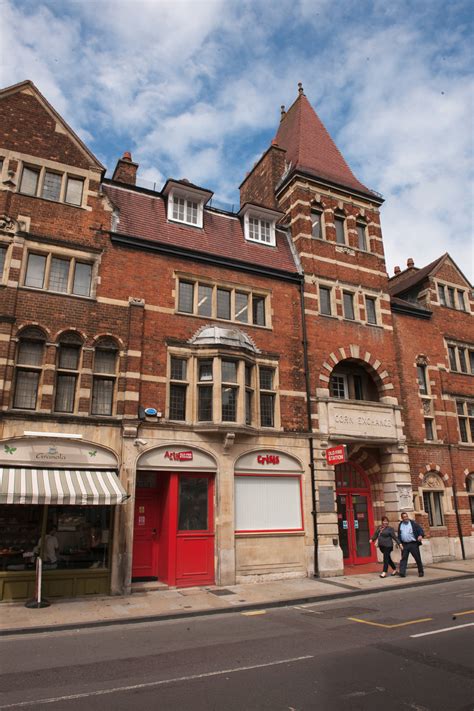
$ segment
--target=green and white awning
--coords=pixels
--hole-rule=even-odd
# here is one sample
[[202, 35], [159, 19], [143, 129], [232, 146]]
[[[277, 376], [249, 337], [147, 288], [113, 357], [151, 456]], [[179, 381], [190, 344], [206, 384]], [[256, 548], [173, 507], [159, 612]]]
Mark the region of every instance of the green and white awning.
[[114, 471], [91, 470], [73, 470], [14, 468], [0, 467], [0, 504], [18, 504], [85, 505], [113, 505], [120, 504], [126, 501], [128, 496]]

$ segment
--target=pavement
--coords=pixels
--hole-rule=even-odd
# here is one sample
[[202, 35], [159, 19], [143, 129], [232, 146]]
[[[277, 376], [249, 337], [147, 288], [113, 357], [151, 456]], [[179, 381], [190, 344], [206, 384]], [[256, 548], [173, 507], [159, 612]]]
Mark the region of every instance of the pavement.
[[379, 578], [379, 571], [326, 578], [302, 578], [241, 584], [224, 587], [211, 586], [179, 589], [148, 589], [139, 587], [131, 596], [93, 596], [85, 598], [63, 599], [52, 599], [50, 607], [39, 609], [27, 609], [22, 602], [0, 603], [0, 635], [18, 635], [50, 632], [70, 629], [99, 627], [124, 624], [136, 624], [154, 621], [236, 612], [254, 613], [260, 609], [339, 599], [458, 580], [465, 578], [474, 578], [474, 560], [459, 561], [455, 560], [425, 566], [425, 576], [419, 579], [416, 569], [409, 567], [405, 578], [395, 577]]

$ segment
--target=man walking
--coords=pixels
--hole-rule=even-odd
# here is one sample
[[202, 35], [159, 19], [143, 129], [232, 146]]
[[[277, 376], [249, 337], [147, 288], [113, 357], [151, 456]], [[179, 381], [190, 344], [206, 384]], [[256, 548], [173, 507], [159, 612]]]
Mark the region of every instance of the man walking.
[[400, 577], [405, 577], [408, 559], [410, 553], [413, 557], [417, 565], [419, 577], [424, 577], [424, 571], [420, 552], [420, 548], [424, 532], [421, 526], [415, 520], [410, 520], [407, 513], [403, 512], [401, 515], [401, 521], [398, 528], [398, 536], [401, 543], [402, 551], [402, 555], [399, 567], [399, 573]]

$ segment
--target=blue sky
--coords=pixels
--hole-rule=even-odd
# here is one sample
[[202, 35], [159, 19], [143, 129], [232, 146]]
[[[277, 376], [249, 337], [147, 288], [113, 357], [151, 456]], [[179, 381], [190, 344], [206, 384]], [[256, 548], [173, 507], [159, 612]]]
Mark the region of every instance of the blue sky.
[[276, 133], [282, 103], [288, 107], [297, 96], [297, 82], [302, 80], [305, 92], [358, 178], [385, 196], [382, 218], [388, 272], [411, 256], [419, 267], [448, 250], [469, 278], [473, 278], [472, 158], [473, 140], [472, 38], [474, 14], [472, 0], [397, 0], [385, 1], [347, 0], [155, 0], [0, 0], [1, 86], [6, 86], [30, 78], [111, 171], [126, 149], [140, 165], [140, 178], [160, 188], [167, 177], [186, 178], [214, 190], [217, 202], [238, 206], [238, 185]]

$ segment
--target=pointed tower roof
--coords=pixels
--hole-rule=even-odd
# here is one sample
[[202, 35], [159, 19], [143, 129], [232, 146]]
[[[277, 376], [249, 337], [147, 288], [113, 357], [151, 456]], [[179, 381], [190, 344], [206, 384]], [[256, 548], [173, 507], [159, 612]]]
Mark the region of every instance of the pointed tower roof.
[[287, 161], [291, 163], [290, 173], [296, 170], [315, 176], [344, 187], [375, 196], [380, 200], [380, 196], [370, 190], [355, 177], [342, 155], [306, 97], [301, 82], [298, 87], [298, 97], [286, 113], [282, 106], [282, 118], [274, 141], [287, 152]]

